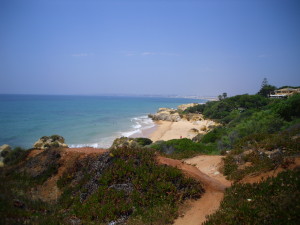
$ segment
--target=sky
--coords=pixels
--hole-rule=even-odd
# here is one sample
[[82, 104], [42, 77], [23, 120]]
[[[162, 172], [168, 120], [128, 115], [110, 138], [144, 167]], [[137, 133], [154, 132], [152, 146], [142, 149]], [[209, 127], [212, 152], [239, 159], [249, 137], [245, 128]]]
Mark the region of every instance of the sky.
[[269, 83], [278, 87], [286, 85], [300, 86], [300, 0], [150, 0], [0, 0], [0, 94], [45, 94], [80, 95], [123, 94], [146, 95], [183, 95], [216, 96], [226, 91], [229, 96], [248, 93], [253, 94], [259, 91], [263, 79], [267, 78]]

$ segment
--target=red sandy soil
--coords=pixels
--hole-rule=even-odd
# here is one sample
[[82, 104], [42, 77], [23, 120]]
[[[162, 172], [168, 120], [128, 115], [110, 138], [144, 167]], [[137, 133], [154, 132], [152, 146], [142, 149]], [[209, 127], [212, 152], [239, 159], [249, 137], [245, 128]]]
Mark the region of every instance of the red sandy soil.
[[[174, 222], [175, 225], [199, 225], [205, 222], [207, 216], [217, 211], [224, 196], [225, 189], [231, 186], [231, 182], [225, 179], [225, 177], [218, 171], [222, 166], [222, 160], [223, 156], [213, 156], [201, 155], [190, 159], [182, 160], [176, 160], [159, 156], [157, 158], [158, 163], [176, 167], [181, 170], [187, 175], [201, 182], [206, 192], [197, 200], [189, 200], [184, 203], [179, 212], [180, 216]], [[44, 184], [39, 186], [31, 191], [34, 198], [50, 202], [55, 202], [61, 194], [61, 192], [56, 184], [58, 180], [66, 170], [68, 168], [72, 166], [77, 160], [93, 154], [98, 155], [109, 151], [105, 149], [97, 149], [87, 147], [89, 148], [68, 148], [62, 149], [60, 161], [61, 165], [56, 175], [48, 179]], [[290, 164], [285, 168], [277, 168], [276, 170], [264, 173], [257, 176], [246, 176], [240, 183], [250, 183], [259, 182], [270, 176], [277, 176], [277, 174], [286, 169], [293, 169], [300, 166], [300, 157], [297, 157], [294, 162]], [[28, 156], [28, 158], [33, 157], [42, 152], [41, 150], [32, 150]]]
[[[40, 199], [44, 201], [51, 202], [56, 202], [61, 194], [61, 190], [57, 187], [57, 182], [66, 170], [68, 168], [74, 165], [75, 162], [80, 159], [89, 155], [93, 154], [97, 155], [102, 154], [108, 151], [109, 150], [103, 149], [99, 149], [87, 147], [85, 148], [65, 148], [61, 150], [60, 166], [57, 173], [41, 185], [37, 186], [36, 188], [32, 188], [31, 193], [33, 199]], [[27, 159], [31, 157], [34, 157], [44, 151], [42, 150], [32, 150], [28, 156]]]
[[[202, 224], [206, 220], [206, 216], [212, 214], [218, 209], [223, 198], [225, 189], [231, 185], [231, 183], [225, 179], [225, 178], [222, 174], [218, 172], [220, 166], [222, 162], [222, 156], [199, 156], [183, 161], [171, 159], [159, 156], [157, 157], [158, 163], [168, 165], [182, 170], [186, 175], [191, 177], [201, 182], [204, 186], [205, 192], [200, 199], [196, 200], [190, 200], [186, 202], [180, 210], [180, 216], [174, 222], [175, 225], [195, 225]], [[188, 165], [187, 163], [191, 164], [193, 165]], [[208, 167], [210, 171], [207, 171]], [[212, 175], [208, 172], [212, 172]], [[205, 171], [206, 173], [201, 172]]]
[[296, 169], [294, 168], [300, 167], [300, 157], [296, 157], [293, 162], [288, 165], [287, 166], [286, 168], [280, 167], [277, 168], [277, 169], [259, 174], [260, 175], [251, 175], [247, 176], [240, 181], [238, 182], [241, 183], [256, 183], [261, 182], [269, 177], [276, 177], [279, 173], [284, 171], [288, 169], [291, 170]]
[[[180, 161], [159, 156], [157, 157], [158, 163], [176, 167], [182, 170], [187, 175], [201, 182], [204, 186], [205, 192], [200, 199], [186, 201], [179, 212], [179, 217], [174, 222], [175, 225], [199, 225], [206, 221], [207, 216], [217, 211], [224, 196], [224, 191], [226, 188], [231, 186], [232, 182], [228, 181], [219, 171], [223, 164], [222, 160], [223, 156], [215, 156], [201, 155], [193, 158]], [[300, 166], [300, 157], [294, 158], [296, 159], [284, 168], [280, 167], [275, 170], [264, 173], [254, 176], [246, 176], [240, 183], [249, 183], [260, 182], [268, 177], [275, 177], [279, 173], [287, 169], [293, 169]]]

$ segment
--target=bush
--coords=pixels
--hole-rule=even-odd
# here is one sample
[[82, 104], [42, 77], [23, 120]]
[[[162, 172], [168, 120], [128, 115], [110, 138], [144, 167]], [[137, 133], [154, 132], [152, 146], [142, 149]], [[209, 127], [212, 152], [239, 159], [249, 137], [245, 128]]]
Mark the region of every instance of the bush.
[[[99, 186], [97, 190], [80, 203], [79, 199], [82, 194], [71, 192], [60, 200], [62, 201], [73, 196], [77, 196], [71, 205], [72, 210], [76, 216], [86, 223], [108, 223], [122, 218], [129, 219], [128, 223], [134, 222], [144, 224], [157, 224], [163, 219], [167, 223], [172, 222], [176, 215], [178, 203], [185, 199], [192, 198], [198, 198], [203, 191], [202, 187], [194, 180], [183, 176], [180, 170], [162, 165], [157, 165], [154, 151], [147, 149], [127, 148], [113, 150], [110, 154], [111, 164], [106, 165], [103, 171], [96, 171], [101, 176], [96, 179]], [[91, 176], [90, 180], [95, 178], [90, 169], [88, 172]], [[84, 193], [84, 185], [80, 188]]]
[[300, 171], [287, 171], [281, 173], [275, 178], [269, 178], [264, 182], [252, 184], [234, 184], [231, 188], [227, 189], [219, 210], [208, 217], [208, 221], [204, 223], [205, 225], [216, 224], [238, 225], [241, 224], [272, 224], [276, 225], [287, 224], [299, 224], [300, 193]]
[[171, 158], [180, 159], [193, 157], [193, 156], [201, 154], [209, 154], [214, 152], [215, 150], [214, 146], [210, 145], [205, 145], [202, 143], [196, 143], [189, 139], [185, 138], [181, 139], [175, 139], [167, 141], [163, 141], [157, 142], [151, 145], [150, 147], [157, 150]]
[[296, 94], [285, 100], [286, 99], [284, 99], [277, 103], [272, 105], [273, 107], [274, 112], [278, 114], [284, 119], [288, 121], [290, 121], [295, 118], [299, 118], [300, 116], [300, 94]]
[[[294, 126], [284, 131], [274, 134], [262, 133], [252, 134], [245, 137], [237, 141], [235, 145], [233, 150], [231, 150], [230, 154], [225, 157], [224, 162], [224, 173], [228, 178], [236, 181], [242, 179], [246, 175], [256, 172], [259, 173], [273, 169], [279, 166], [284, 166], [285, 160], [298, 154], [300, 150], [300, 143], [298, 138], [294, 138], [300, 133], [300, 125], [294, 125]], [[251, 164], [245, 168], [238, 168], [238, 166], [246, 163], [248, 162]], [[249, 150], [252, 151], [249, 155]], [[248, 151], [247, 153], [243, 151]]]
[[226, 129], [223, 127], [218, 127], [216, 128], [204, 135], [202, 139], [201, 140], [202, 143], [214, 143], [219, 139], [226, 133]]
[[140, 146], [144, 146], [152, 144], [152, 140], [148, 138], [135, 138], [135, 140]]
[[203, 113], [205, 106], [205, 104], [201, 104], [197, 105], [194, 106], [190, 107], [188, 107], [185, 111], [184, 109], [183, 113]]
[[4, 161], [5, 164], [10, 165], [16, 164], [20, 162], [28, 155], [29, 151], [27, 151], [19, 147], [17, 147], [11, 151], [5, 156]]

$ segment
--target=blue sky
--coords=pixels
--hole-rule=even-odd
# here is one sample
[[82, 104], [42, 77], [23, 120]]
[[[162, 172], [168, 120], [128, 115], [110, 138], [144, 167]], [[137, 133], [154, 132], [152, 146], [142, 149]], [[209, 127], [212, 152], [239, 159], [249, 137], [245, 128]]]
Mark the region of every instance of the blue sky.
[[213, 96], [226, 92], [230, 95], [258, 92], [264, 76], [274, 86], [293, 85], [300, 85], [300, 0], [284, 0], [218, 0], [197, 1], [181, 0], [121, 0], [100, 1], [83, 0], [0, 0], [0, 93], [17, 94], [166, 94]]

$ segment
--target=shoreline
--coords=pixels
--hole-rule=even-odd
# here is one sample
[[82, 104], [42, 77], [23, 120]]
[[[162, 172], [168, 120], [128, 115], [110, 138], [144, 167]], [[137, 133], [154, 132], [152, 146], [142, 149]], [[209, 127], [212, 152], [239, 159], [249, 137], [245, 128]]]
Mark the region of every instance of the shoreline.
[[189, 121], [184, 119], [177, 122], [165, 121], [160, 120], [158, 121], [154, 121], [155, 125], [156, 123], [155, 130], [154, 128], [147, 138], [149, 138], [154, 142], [158, 141], [159, 140], [167, 141], [173, 139], [177, 139], [186, 138], [191, 139], [198, 135], [199, 134], [203, 134], [207, 133], [210, 129], [208, 128], [211, 126], [215, 126], [216, 124], [214, 121], [208, 120]]

